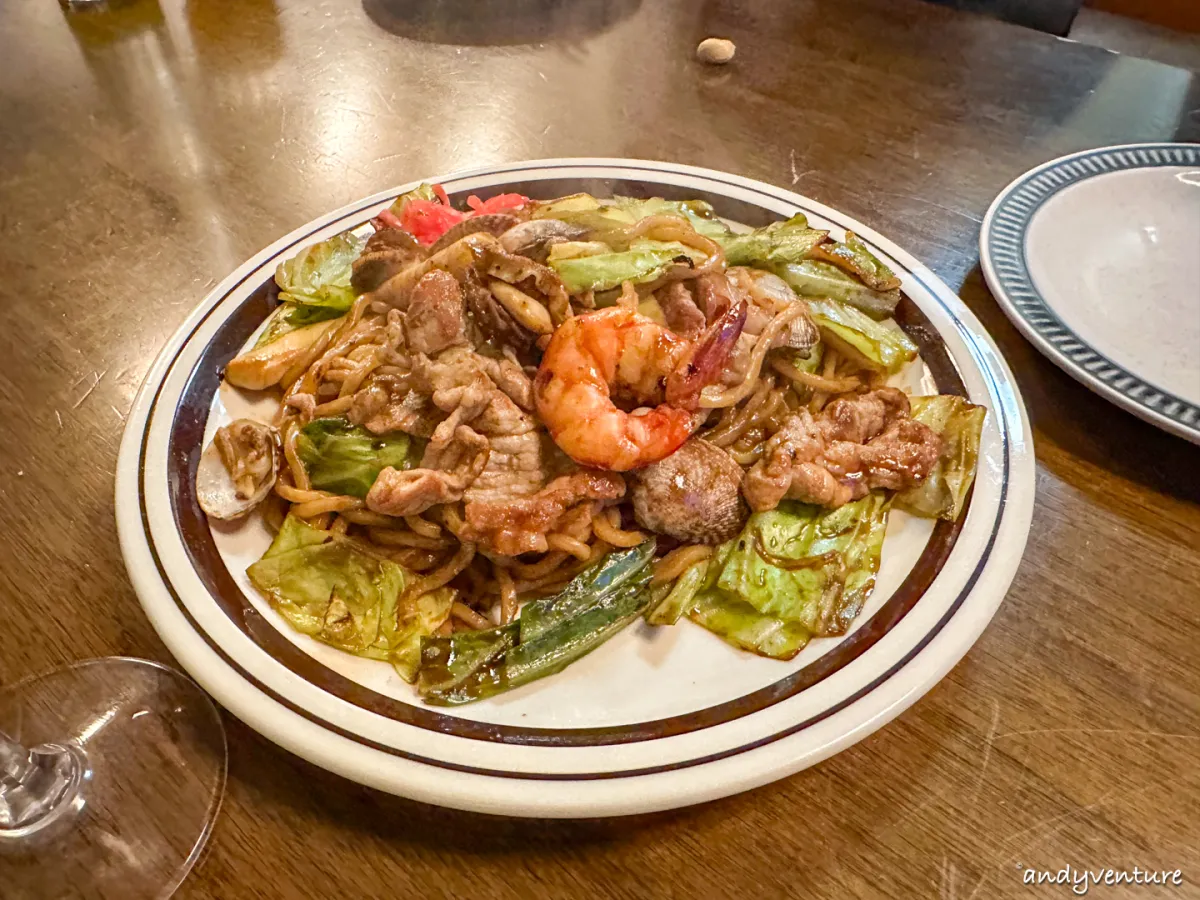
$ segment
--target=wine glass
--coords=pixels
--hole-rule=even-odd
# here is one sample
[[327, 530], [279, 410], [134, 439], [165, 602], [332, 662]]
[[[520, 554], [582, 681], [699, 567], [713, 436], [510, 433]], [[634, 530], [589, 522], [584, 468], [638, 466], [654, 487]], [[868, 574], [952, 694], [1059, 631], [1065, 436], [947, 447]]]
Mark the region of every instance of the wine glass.
[[199, 857], [214, 822], [225, 785], [227, 755], [224, 728], [214, 704], [194, 683], [165, 665], [131, 658], [112, 657], [81, 662], [0, 689], [0, 894], [5, 900], [165, 898], [173, 893]]

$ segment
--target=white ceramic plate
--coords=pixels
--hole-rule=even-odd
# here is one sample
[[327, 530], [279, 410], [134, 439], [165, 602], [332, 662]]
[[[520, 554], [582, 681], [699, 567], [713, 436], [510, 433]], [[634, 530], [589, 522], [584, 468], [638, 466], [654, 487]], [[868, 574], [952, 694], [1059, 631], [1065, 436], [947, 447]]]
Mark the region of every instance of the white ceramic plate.
[[437, 178], [454, 197], [512, 191], [543, 198], [576, 192], [707, 199], [726, 219], [756, 226], [804, 211], [820, 227], [855, 230], [902, 277], [905, 296], [897, 317], [921, 344], [928, 371], [916, 372], [989, 408], [974, 495], [966, 515], [954, 526], [892, 514], [877, 592], [848, 637], [816, 641], [786, 664], [739, 652], [690, 622], [667, 628], [631, 627], [561, 674], [480, 703], [448, 710], [425, 707], [386, 664], [348, 656], [291, 631], [250, 587], [243, 572], [269, 540], [260, 523], [213, 530], [196, 505], [192, 481], [203, 442], [241, 399], [218, 391], [220, 369], [250, 338], [268, 311], [266, 287], [278, 262], [310, 243], [366, 221], [410, 185], [384, 192], [323, 217], [268, 247], [223, 281], [185, 322], [153, 365], [131, 412], [119, 459], [116, 508], [122, 548], [132, 580], [153, 624], [179, 662], [225, 707], [275, 742], [315, 763], [366, 785], [428, 802], [493, 813], [538, 816], [602, 816], [666, 809], [712, 799], [770, 782], [826, 758], [885, 724], [935, 684], [966, 652], [999, 606], [1019, 562], [1032, 516], [1034, 463], [1025, 413], [1010, 372], [981, 325], [946, 286], [910, 256], [863, 225], [791, 192], [721, 172], [655, 162], [599, 159], [537, 161]]
[[1185, 144], [1139, 144], [1085, 151], [1049, 162], [1017, 178], [994, 200], [981, 229], [981, 259], [986, 280], [1010, 319], [1040, 351], [1078, 380], [1121, 407], [1170, 432], [1200, 444], [1200, 146]]

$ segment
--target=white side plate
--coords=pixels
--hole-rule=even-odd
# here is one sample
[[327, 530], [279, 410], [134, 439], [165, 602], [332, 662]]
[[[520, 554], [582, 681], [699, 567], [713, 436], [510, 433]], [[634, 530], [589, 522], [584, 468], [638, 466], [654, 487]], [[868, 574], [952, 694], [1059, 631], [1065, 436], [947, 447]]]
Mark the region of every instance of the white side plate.
[[987, 282], [1009, 318], [1042, 353], [1091, 389], [1134, 414], [1170, 432], [1200, 444], [1200, 147], [1186, 144], [1144, 144], [1091, 150], [1053, 160], [1017, 178], [994, 200], [981, 229], [981, 260]]

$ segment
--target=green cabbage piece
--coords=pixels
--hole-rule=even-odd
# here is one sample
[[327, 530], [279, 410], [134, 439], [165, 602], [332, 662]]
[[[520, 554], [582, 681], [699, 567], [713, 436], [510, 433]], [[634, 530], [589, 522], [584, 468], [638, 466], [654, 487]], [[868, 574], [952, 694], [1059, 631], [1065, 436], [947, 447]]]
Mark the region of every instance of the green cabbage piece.
[[697, 595], [688, 614], [690, 619], [738, 648], [772, 658], [784, 660], [790, 659], [799, 653], [811, 638], [810, 632], [798, 623], [762, 614], [748, 604], [715, 591], [706, 591]]
[[604, 203], [587, 194], [576, 194], [537, 204], [532, 214], [533, 218], [555, 218], [589, 229], [592, 239], [603, 240], [613, 245], [615, 249], [625, 249], [624, 234], [627, 228], [644, 218], [657, 215], [669, 215], [687, 219], [698, 234], [718, 240], [726, 238], [730, 233], [728, 227], [718, 218], [710, 205], [700, 200], [671, 201], [660, 198], [639, 199], [617, 196]]
[[586, 193], [578, 193], [546, 201], [536, 201], [531, 211], [531, 218], [552, 218], [561, 219], [565, 216], [597, 210], [601, 205], [599, 201], [591, 195]]
[[296, 450], [308, 473], [313, 486], [321, 490], [364, 498], [381, 470], [390, 466], [399, 469], [412, 468], [412, 457], [417, 455], [414, 439], [401, 431], [378, 436], [361, 427], [351, 425], [345, 418], [317, 418], [301, 429], [295, 444]]
[[280, 289], [280, 302], [331, 308], [341, 314], [350, 308], [356, 296], [351, 284], [352, 264], [362, 252], [366, 240], [347, 231], [308, 247], [295, 256], [279, 264], [276, 271], [275, 280]]
[[[289, 515], [264, 557], [247, 569], [252, 582], [295, 629], [355, 653], [385, 658], [386, 646], [378, 653], [381, 634], [381, 620], [389, 610], [394, 616], [396, 599], [406, 580], [406, 572], [400, 565], [362, 553], [350, 540], [340, 539]], [[337, 616], [329, 617], [335, 591], [353, 620], [353, 628], [346, 628]]]
[[566, 259], [593, 256], [611, 253], [612, 249], [609, 245], [599, 241], [565, 241], [550, 245], [547, 256], [547, 261], [552, 262]]
[[336, 318], [344, 314], [334, 307], [306, 305], [294, 303], [281, 303], [268, 318], [266, 326], [255, 343], [255, 348], [268, 344], [288, 333], [303, 327]]
[[299, 549], [324, 543], [330, 538], [329, 532], [309, 526], [302, 520], [289, 516], [285, 520], [270, 546], [264, 554], [263, 559], [269, 559]]
[[448, 616], [454, 593], [446, 589], [426, 594], [401, 617], [396, 604], [410, 574], [398, 564], [371, 553], [351, 539], [314, 528], [289, 515], [264, 557], [246, 570], [251, 581], [286, 621], [298, 631], [351, 654], [391, 662], [402, 677], [412, 682], [420, 659], [420, 640], [440, 626]]
[[652, 604], [644, 613], [647, 623], [653, 625], [673, 625], [684, 615], [689, 613], [693, 608], [695, 599], [707, 579], [708, 568], [707, 563], [698, 563], [689, 568], [677, 578], [667, 594], [656, 603]]
[[711, 205], [701, 200], [673, 201], [657, 198], [639, 199], [616, 196], [612, 200], [612, 204], [630, 215], [635, 222], [650, 216], [669, 215], [687, 219], [697, 233], [715, 240], [726, 239], [732, 232], [716, 215]]
[[642, 219], [653, 215], [669, 215], [687, 219], [699, 234], [721, 239], [729, 234], [728, 228], [716, 217], [709, 205], [701, 201], [669, 201], [661, 198], [639, 199], [616, 197], [603, 203], [588, 194], [577, 194], [536, 205], [532, 213], [534, 218], [555, 218], [586, 228], [588, 242], [603, 242], [612, 251], [597, 253], [589, 249], [588, 255], [562, 258], [552, 249], [547, 262], [560, 276], [570, 293], [588, 291], [601, 292], [619, 287], [623, 281], [646, 283], [659, 277], [675, 259], [685, 255], [695, 263], [703, 262], [704, 254], [696, 249], [677, 242], [657, 241], [641, 237], [631, 239], [628, 234], [629, 228]]
[[856, 308], [834, 300], [824, 299], [813, 299], [808, 301], [813, 320], [819, 327], [824, 340], [839, 349], [849, 348], [874, 367], [893, 375], [918, 356], [918, 349], [909, 337], [901, 330], [876, 321]]
[[841, 634], [857, 614], [874, 586], [887, 519], [888, 499], [883, 493], [874, 493], [832, 510], [787, 500], [774, 510], [754, 514], [735, 543], [715, 584], [718, 589], [739, 597], [760, 612], [799, 622], [816, 635]]
[[395, 631], [389, 639], [388, 660], [407, 683], [415, 683], [422, 660], [422, 641], [432, 634], [448, 619], [456, 593], [448, 587], [423, 594], [415, 600], [414, 609], [402, 611]]
[[648, 250], [656, 252], [674, 250], [676, 259], [680, 256], [688, 256], [694, 264], [699, 265], [707, 259], [707, 255], [702, 251], [694, 247], [689, 246], [677, 241], [661, 241], [644, 238], [637, 238], [629, 244], [627, 250], [631, 251]]
[[636, 284], [652, 281], [657, 278], [680, 256], [689, 256], [678, 245], [666, 243], [658, 246], [643, 246], [637, 249], [548, 261], [548, 265], [558, 273], [568, 291], [573, 294], [589, 290], [600, 291], [618, 287], [627, 280]]
[[859, 280], [830, 263], [805, 259], [773, 266], [773, 270], [788, 283], [797, 294], [810, 298], [829, 298], [852, 306], [877, 320], [892, 316], [901, 298], [898, 290], [881, 292], [868, 287]]
[[972, 404], [963, 397], [952, 395], [911, 397], [912, 417], [940, 434], [944, 443], [942, 455], [929, 477], [922, 483], [895, 495], [894, 502], [900, 508], [919, 516], [955, 521], [961, 513], [976, 474], [981, 436], [987, 412], [986, 408]]
[[785, 500], [777, 509], [752, 515], [740, 535], [717, 550], [709, 567], [706, 586], [695, 596], [688, 614], [695, 621], [737, 646], [774, 658], [791, 658], [813, 637], [845, 634], [875, 587], [890, 502], [882, 493], [872, 493], [861, 499], [832, 510]]
[[722, 241], [728, 265], [737, 266], [751, 266], [768, 269], [781, 265], [799, 262], [807, 258], [812, 249], [828, 238], [828, 231], [809, 228], [807, 218], [802, 214], [798, 214], [786, 221], [774, 223], [746, 233], [727, 235]]
[[390, 211], [399, 217], [412, 200], [423, 200], [432, 202], [440, 200], [431, 185], [426, 183], [422, 183], [412, 190], [398, 196], [389, 208]]

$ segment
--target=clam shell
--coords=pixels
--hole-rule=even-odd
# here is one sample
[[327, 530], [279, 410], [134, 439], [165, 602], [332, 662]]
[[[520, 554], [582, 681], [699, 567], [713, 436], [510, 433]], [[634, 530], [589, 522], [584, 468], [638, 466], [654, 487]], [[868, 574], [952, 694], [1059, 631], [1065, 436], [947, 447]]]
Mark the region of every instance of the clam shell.
[[636, 473], [631, 493], [636, 521], [646, 528], [690, 543], [719, 544], [739, 533], [748, 517], [749, 510], [741, 494], [742, 469], [725, 451], [700, 438], [692, 438], [670, 456]]
[[[201, 456], [197, 467], [196, 484], [198, 503], [207, 515], [220, 520], [233, 520], [246, 515], [265, 499], [275, 485], [278, 456], [277, 443], [272, 436], [270, 443], [271, 473], [251, 496], [244, 498], [239, 496], [235, 485], [221, 458], [215, 443], [210, 443]], [[261, 428], [269, 430], [269, 426], [260, 424]]]
[[[787, 329], [781, 336], [777, 345], [797, 350], [806, 356], [820, 340], [820, 332], [810, 315], [806, 314], [793, 319], [788, 325]], [[797, 296], [785, 281], [773, 273], [757, 270], [748, 270], [755, 283], [755, 287], [765, 297], [784, 307], [797, 301]]]
[[580, 226], [555, 219], [537, 219], [518, 224], [502, 233], [500, 237], [500, 241], [505, 250], [511, 253], [530, 258], [537, 262], [545, 262], [549, 244], [562, 241], [578, 240], [587, 234], [587, 229]]

